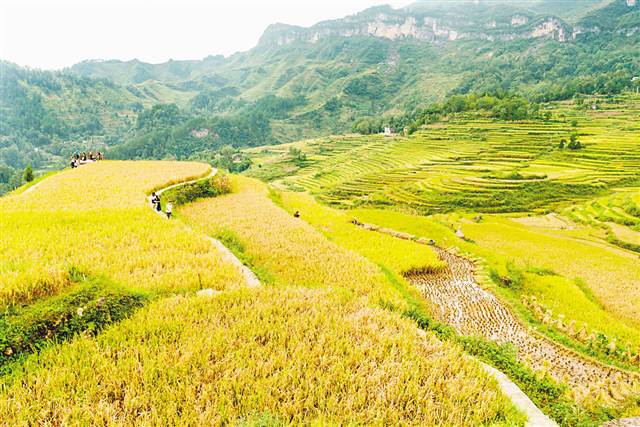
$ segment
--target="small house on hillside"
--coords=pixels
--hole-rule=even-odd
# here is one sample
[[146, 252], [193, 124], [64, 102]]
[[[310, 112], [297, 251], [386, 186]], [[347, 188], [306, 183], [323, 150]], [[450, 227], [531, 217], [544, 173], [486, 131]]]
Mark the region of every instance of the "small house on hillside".
[[385, 127], [384, 130], [384, 135], [387, 136], [393, 136], [394, 134], [394, 129], [390, 127]]

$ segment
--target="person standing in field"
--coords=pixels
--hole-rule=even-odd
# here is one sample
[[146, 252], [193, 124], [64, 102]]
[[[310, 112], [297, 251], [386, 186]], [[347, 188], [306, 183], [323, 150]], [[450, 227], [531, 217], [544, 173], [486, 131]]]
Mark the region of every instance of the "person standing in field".
[[172, 202], [171, 204], [170, 202], [166, 204], [166, 214], [168, 219], [170, 219], [172, 214]]

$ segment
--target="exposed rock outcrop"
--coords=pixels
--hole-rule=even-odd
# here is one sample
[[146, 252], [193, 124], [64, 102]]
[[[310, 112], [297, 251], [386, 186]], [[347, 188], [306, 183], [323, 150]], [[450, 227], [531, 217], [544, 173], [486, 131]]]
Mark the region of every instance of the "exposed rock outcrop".
[[[472, 40], [503, 41], [542, 38], [554, 39], [560, 42], [568, 42], [574, 40], [581, 34], [598, 34], [602, 30], [596, 25], [585, 25], [577, 24], [574, 28], [558, 17], [547, 15], [537, 15], [525, 10], [521, 13], [516, 11], [499, 19], [482, 7], [470, 4], [469, 8], [479, 8], [477, 17], [472, 10], [422, 10], [413, 8], [395, 9], [387, 6], [377, 7], [339, 20], [325, 21], [308, 28], [278, 24], [270, 26], [261, 39], [261, 44], [287, 45], [295, 42], [308, 43], [317, 43], [326, 38], [337, 37], [369, 36], [388, 39], [411, 38], [436, 44], [460, 40]], [[631, 6], [635, 6], [637, 0], [617, 0], [624, 1]]]

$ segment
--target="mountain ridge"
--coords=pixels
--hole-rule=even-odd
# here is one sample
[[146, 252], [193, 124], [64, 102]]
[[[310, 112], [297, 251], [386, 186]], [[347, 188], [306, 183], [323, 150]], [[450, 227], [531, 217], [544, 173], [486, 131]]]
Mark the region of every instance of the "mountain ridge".
[[[591, 0], [551, 2], [547, 0], [524, 2], [485, 1], [481, 2], [460, 0], [456, 3], [476, 5], [474, 10], [452, 9], [449, 2], [447, 8], [438, 7], [438, 2], [418, 2], [397, 10], [387, 5], [371, 7], [361, 12], [341, 18], [322, 21], [308, 27], [275, 22], [266, 28], [255, 47], [245, 52], [237, 52], [229, 56], [211, 55], [200, 60], [171, 60], [157, 64], [149, 64], [136, 59], [128, 61], [108, 60], [96, 60], [84, 61], [67, 68], [67, 72], [93, 77], [109, 77], [98, 70], [113, 64], [135, 68], [128, 79], [115, 79], [120, 83], [141, 83], [148, 79], [155, 68], [162, 77], [155, 80], [176, 82], [215, 71], [215, 68], [202, 68], [220, 66], [239, 55], [274, 45], [282, 46], [296, 42], [313, 43], [331, 37], [370, 36], [393, 39], [404, 37], [411, 37], [436, 44], [464, 39], [477, 39], [489, 41], [510, 41], [530, 38], [549, 37], [561, 42], [574, 41], [582, 35], [602, 32], [605, 28], [592, 20], [577, 19], [573, 24], [570, 18], [581, 10], [592, 11], [616, 5], [625, 5], [631, 12], [635, 8], [640, 11], [640, 4], [631, 0]], [[573, 6], [562, 14], [542, 13], [543, 8], [552, 3], [558, 9], [558, 3]], [[194, 68], [197, 73], [187, 73], [184, 68]], [[640, 25], [632, 30], [640, 31]]]
[[[0, 136], [0, 166], [15, 170], [31, 163], [38, 169], [57, 166], [73, 151], [89, 145], [96, 149], [114, 148], [121, 157], [185, 158], [229, 144], [236, 147], [264, 142], [283, 142], [351, 131], [361, 119], [371, 118], [380, 121], [422, 110], [452, 95], [475, 93], [503, 94], [517, 93], [535, 102], [572, 98], [575, 94], [616, 93], [631, 87], [631, 78], [640, 75], [640, 5], [623, 0], [582, 0], [568, 4], [543, 0], [534, 2], [482, 3], [469, 7], [443, 9], [436, 4], [416, 3], [400, 10], [381, 5], [341, 19], [320, 22], [308, 28], [279, 24], [271, 25], [255, 48], [226, 57], [212, 55], [200, 60], [174, 60], [152, 65], [138, 60], [88, 60], [58, 72], [25, 69], [3, 62], [0, 79], [0, 111], [4, 116]], [[170, 121], [158, 120], [160, 128], [137, 127], [141, 115], [169, 115]], [[200, 139], [190, 136], [205, 127], [210, 136]], [[159, 104], [172, 104], [176, 106], [152, 110]], [[279, 36], [292, 40], [278, 44]]]

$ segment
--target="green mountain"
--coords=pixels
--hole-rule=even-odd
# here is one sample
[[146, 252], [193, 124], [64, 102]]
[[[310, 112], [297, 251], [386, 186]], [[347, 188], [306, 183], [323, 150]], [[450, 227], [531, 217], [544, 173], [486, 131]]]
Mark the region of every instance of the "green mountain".
[[[423, 1], [398, 10], [383, 5], [340, 19], [321, 22], [308, 28], [279, 24], [269, 26], [254, 49], [229, 56], [210, 56], [202, 60], [148, 64], [138, 61], [85, 61], [57, 73], [26, 69], [6, 63], [1, 63], [0, 108], [3, 114], [0, 141], [0, 163], [6, 175], [31, 163], [38, 169], [61, 164], [74, 150], [107, 149], [110, 157], [135, 158], [183, 158], [207, 156], [225, 146], [253, 146], [349, 131], [360, 118], [375, 117], [384, 120], [421, 110], [454, 94], [485, 93], [498, 94], [517, 93], [535, 102], [570, 98], [581, 93], [617, 93], [632, 86], [631, 78], [640, 75], [640, 5], [634, 0], [577, 0], [501, 1], [478, 0], [472, 1]], [[143, 120], [158, 115], [168, 120]]]

